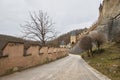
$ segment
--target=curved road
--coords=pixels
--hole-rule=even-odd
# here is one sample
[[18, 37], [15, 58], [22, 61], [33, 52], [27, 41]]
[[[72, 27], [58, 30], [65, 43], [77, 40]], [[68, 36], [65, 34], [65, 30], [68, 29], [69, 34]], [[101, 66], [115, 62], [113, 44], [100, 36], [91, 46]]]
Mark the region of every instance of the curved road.
[[6, 76], [0, 78], [0, 80], [111, 80], [109, 79], [105, 76], [100, 73], [92, 68], [88, 65], [85, 62], [80, 56], [76, 55], [74, 55], [70, 54], [70, 55], [66, 57], [56, 61], [52, 62], [48, 64], [47, 64], [37, 67], [25, 70], [21, 72], [17, 72], [13, 74]]

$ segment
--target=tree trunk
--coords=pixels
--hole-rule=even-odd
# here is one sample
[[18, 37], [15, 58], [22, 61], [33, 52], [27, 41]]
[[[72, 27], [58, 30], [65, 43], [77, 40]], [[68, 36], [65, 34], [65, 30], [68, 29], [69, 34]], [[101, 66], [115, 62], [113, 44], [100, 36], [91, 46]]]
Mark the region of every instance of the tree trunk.
[[90, 52], [91, 56], [93, 57], [92, 49], [91, 47]]
[[90, 54], [88, 49], [87, 56], [90, 57]]
[[97, 44], [98, 52], [98, 54], [100, 50], [100, 46], [99, 42]]

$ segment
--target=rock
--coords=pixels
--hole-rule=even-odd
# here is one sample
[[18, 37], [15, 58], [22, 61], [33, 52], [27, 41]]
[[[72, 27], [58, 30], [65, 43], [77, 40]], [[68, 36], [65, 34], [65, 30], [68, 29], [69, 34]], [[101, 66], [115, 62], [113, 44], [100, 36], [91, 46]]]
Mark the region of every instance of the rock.
[[16, 71], [18, 71], [18, 67], [14, 67], [13, 69], [14, 73]]
[[111, 0], [104, 0], [102, 6], [101, 4], [99, 10], [99, 14], [98, 23], [97, 21], [98, 25], [98, 28], [97, 26], [96, 30], [106, 33], [107, 36], [109, 41], [114, 41], [119, 42], [120, 40], [120, 0], [115, 0], [117, 1]]
[[113, 64], [115, 65], [111, 65], [115, 68], [119, 67], [119, 65], [117, 65]]
[[101, 58], [101, 60], [104, 60], [104, 58]]
[[114, 75], [116, 72], [117, 71], [113, 71]]

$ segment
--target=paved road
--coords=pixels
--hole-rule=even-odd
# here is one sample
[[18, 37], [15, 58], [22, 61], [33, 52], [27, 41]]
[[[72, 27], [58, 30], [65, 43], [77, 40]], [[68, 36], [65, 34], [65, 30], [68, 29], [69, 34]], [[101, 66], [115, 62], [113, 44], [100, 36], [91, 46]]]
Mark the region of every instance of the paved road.
[[87, 65], [81, 57], [77, 55], [74, 55], [70, 54], [70, 55], [62, 59], [52, 62], [48, 64], [47, 64], [37, 67], [25, 70], [26, 71], [19, 72], [6, 76], [0, 78], [0, 80], [109, 80], [108, 78], [103, 75], [102, 75], [98, 72], [93, 69], [88, 65]]

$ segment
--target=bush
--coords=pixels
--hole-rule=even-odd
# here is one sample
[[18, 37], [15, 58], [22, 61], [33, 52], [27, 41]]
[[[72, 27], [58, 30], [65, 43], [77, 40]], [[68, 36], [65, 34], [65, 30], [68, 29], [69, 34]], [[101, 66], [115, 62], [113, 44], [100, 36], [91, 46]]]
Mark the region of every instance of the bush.
[[98, 50], [99, 51], [102, 44], [106, 42], [107, 40], [107, 38], [105, 34], [97, 31], [93, 31], [89, 33], [89, 35], [92, 39], [94, 44], [97, 46]]
[[93, 54], [89, 54], [89, 50], [90, 52], [91, 53], [92, 53], [92, 40], [89, 36], [85, 36], [83, 37], [82, 37], [79, 43], [80, 50], [81, 49], [84, 51], [88, 50], [88, 56], [91, 56], [89, 55], [93, 56], [91, 55]]

